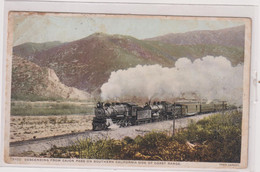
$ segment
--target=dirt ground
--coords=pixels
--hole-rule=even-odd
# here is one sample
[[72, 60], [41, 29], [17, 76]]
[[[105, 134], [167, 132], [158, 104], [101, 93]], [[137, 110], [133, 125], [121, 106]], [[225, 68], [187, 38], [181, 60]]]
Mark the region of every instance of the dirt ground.
[[[173, 120], [165, 121], [154, 123], [149, 123], [137, 126], [132, 126], [124, 128], [120, 128], [116, 125], [112, 125], [109, 130], [97, 131], [88, 131], [80, 133], [75, 133], [72, 135], [64, 135], [59, 137], [53, 138], [48, 138], [41, 140], [34, 140], [26, 141], [21, 144], [20, 143], [16, 144], [12, 144], [10, 147], [10, 155], [15, 156], [32, 156], [36, 153], [40, 153], [46, 150], [50, 149], [54, 146], [59, 147], [64, 147], [69, 146], [75, 144], [79, 140], [89, 138], [92, 140], [107, 139], [122, 139], [127, 136], [133, 138], [139, 135], [143, 135], [149, 132], [154, 131], [160, 131], [169, 132], [169, 134], [172, 134], [173, 126]], [[189, 118], [176, 119], [175, 124], [175, 129], [176, 133], [179, 129], [185, 128], [191, 121], [195, 122], [206, 117], [213, 115], [214, 113], [209, 114], [205, 114], [197, 116], [193, 116]], [[59, 130], [66, 130], [61, 125]], [[58, 136], [58, 128], [56, 125], [56, 131]], [[73, 125], [73, 126], [75, 130], [75, 125]], [[71, 131], [68, 128], [67, 131]], [[81, 129], [79, 127], [77, 130]], [[32, 134], [29, 136], [33, 136]]]
[[57, 116], [11, 116], [10, 133], [10, 142], [27, 140], [35, 138], [39, 138], [53, 136], [61, 135], [71, 133], [84, 132], [82, 131], [92, 130], [92, 120], [94, 116], [95, 115], [59, 115], [61, 116], [55, 115]]

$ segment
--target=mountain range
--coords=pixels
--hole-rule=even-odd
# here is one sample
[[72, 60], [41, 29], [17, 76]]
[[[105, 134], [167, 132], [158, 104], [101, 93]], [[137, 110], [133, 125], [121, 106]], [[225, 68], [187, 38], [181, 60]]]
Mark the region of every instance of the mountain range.
[[[173, 67], [175, 62], [178, 58], [185, 57], [194, 60], [208, 55], [217, 56], [223, 56], [229, 59], [234, 66], [243, 62], [244, 58], [244, 26], [240, 26], [218, 30], [209, 30], [195, 31], [184, 33], [174, 33], [148, 39], [140, 40], [130, 36], [120, 35], [110, 35], [102, 33], [95, 33], [79, 40], [63, 43], [57, 41], [53, 42], [39, 43], [26, 43], [13, 47], [13, 64], [17, 63], [18, 59], [22, 58], [27, 61], [24, 65], [28, 64], [28, 62], [35, 64], [38, 67], [52, 70], [55, 74], [61, 83], [68, 87], [83, 91], [95, 95], [100, 93], [100, 88], [104, 83], [108, 81], [111, 72], [121, 69], [126, 69], [130, 67], [134, 67], [139, 64], [144, 65], [160, 64], [165, 67]], [[14, 84], [11, 88], [21, 88], [14, 82], [18, 79], [15, 74], [12, 79]], [[32, 70], [31, 65], [27, 65], [28, 70]], [[41, 96], [40, 92], [34, 93]], [[13, 71], [14, 73], [14, 64]]]
[[237, 47], [244, 48], [245, 30], [244, 25], [236, 27], [222, 29], [218, 30], [204, 30], [194, 31], [183, 33], [172, 33], [157, 37], [146, 39], [148, 40], [155, 41], [159, 41], [165, 43], [177, 45], [196, 45], [200, 44], [209, 45], [219, 45], [233, 47]]

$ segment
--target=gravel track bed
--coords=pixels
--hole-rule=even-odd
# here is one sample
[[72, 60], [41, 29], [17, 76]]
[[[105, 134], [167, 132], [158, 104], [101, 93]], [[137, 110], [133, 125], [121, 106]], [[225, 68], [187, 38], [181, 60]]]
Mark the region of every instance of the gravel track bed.
[[[52, 148], [53, 146], [62, 147], [68, 146], [73, 144], [79, 140], [84, 138], [99, 139], [109, 138], [118, 139], [122, 139], [127, 136], [134, 138], [139, 135], [143, 135], [148, 132], [153, 131], [163, 131], [172, 132], [173, 125], [173, 121], [171, 120], [169, 121], [165, 121], [153, 123], [144, 124], [139, 126], [132, 126], [124, 128], [120, 128], [115, 125], [110, 128], [109, 130], [105, 131], [91, 131], [91, 130], [83, 132], [78, 133], [74, 133], [56, 136], [31, 140], [22, 141], [14, 142], [10, 143], [10, 156], [20, 155], [21, 153], [31, 151], [39, 153]], [[175, 129], [178, 129], [187, 127], [191, 120], [197, 121], [211, 115], [216, 113], [211, 113], [209, 114], [204, 114], [196, 116], [188, 117], [189, 118], [176, 119], [175, 124]]]

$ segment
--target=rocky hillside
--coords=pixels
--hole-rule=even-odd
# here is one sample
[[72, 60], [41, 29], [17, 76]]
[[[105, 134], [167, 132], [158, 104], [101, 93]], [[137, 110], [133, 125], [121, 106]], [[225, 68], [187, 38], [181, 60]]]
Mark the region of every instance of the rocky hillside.
[[235, 65], [243, 62], [244, 54], [243, 48], [244, 36], [244, 26], [213, 31], [197, 31], [180, 34], [174, 34], [143, 40], [139, 40], [130, 36], [116, 35], [109, 35], [101, 33], [96, 33], [85, 38], [75, 41], [61, 44], [48, 48], [44, 48], [38, 51], [34, 51], [31, 55], [27, 55], [31, 48], [27, 47], [29, 50], [19, 51], [24, 44], [14, 47], [13, 52], [14, 55], [19, 55], [41, 67], [46, 67], [54, 70], [61, 82], [67, 86], [72, 87], [92, 93], [98, 93], [100, 88], [108, 79], [112, 71], [136, 66], [138, 64], [144, 65], [145, 64], [159, 64], [165, 67], [172, 67], [177, 59], [181, 57], [186, 57], [192, 59], [200, 58], [208, 55], [219, 56], [225, 56]]
[[90, 98], [89, 94], [85, 92], [72, 87], [69, 87], [61, 83], [59, 79], [53, 70], [49, 68], [45, 67], [41, 67], [29, 61], [17, 56], [13, 56], [12, 75], [12, 86], [11, 91], [13, 99], [30, 99], [32, 100], [41, 98], [44, 99], [61, 99], [59, 98], [84, 100]]

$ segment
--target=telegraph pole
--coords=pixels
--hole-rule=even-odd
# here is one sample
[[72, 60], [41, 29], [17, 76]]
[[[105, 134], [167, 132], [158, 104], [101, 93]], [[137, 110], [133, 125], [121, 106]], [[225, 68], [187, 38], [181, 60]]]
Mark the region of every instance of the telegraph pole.
[[176, 108], [176, 104], [174, 102], [174, 110], [172, 110], [173, 118], [173, 132], [172, 136], [176, 135], [175, 134], [175, 114]]
[[224, 100], [222, 103], [222, 115], [224, 115]]

